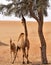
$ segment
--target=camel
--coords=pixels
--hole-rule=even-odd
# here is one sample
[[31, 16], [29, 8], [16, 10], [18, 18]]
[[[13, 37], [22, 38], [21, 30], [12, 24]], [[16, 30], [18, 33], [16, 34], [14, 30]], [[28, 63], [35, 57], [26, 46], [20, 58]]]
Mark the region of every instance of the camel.
[[10, 47], [11, 59], [11, 63], [12, 61], [12, 54], [15, 58], [16, 51], [16, 47], [15, 43], [12, 42], [12, 39], [10, 39]]
[[[27, 60], [27, 63], [29, 63], [28, 55], [30, 46], [30, 43], [28, 37], [28, 31], [27, 30], [26, 21], [22, 13], [22, 23], [24, 27], [25, 35], [25, 39], [24, 44], [25, 42], [25, 48], [27, 48], [27, 58], [26, 56]], [[24, 59], [26, 51], [26, 49], [24, 49], [23, 52], [24, 53], [23, 56], [23, 62], [24, 64]]]
[[[29, 42], [27, 30], [26, 21], [23, 15], [22, 16], [22, 23], [24, 26], [25, 34], [23, 33], [21, 33], [18, 39], [17, 50], [15, 57], [13, 61], [14, 64], [14, 60], [15, 61], [18, 50], [22, 49], [23, 55], [23, 65], [25, 63], [24, 60], [24, 56], [27, 60], [27, 63], [29, 63], [28, 55], [30, 46], [30, 42]], [[26, 50], [27, 48], [27, 52], [26, 54]], [[20, 42], [19, 43], [19, 41], [20, 41]]]

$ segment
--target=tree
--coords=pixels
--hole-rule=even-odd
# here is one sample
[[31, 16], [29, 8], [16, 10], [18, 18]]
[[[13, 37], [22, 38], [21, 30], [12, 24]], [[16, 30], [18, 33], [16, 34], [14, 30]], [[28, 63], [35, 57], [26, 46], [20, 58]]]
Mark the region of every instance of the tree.
[[40, 46], [41, 52], [41, 59], [43, 64], [47, 64], [48, 62], [46, 54], [46, 43], [43, 33], [43, 17], [44, 15], [47, 16], [47, 7], [49, 6], [48, 1], [50, 0], [9, 0], [7, 1], [12, 1], [12, 2], [6, 5], [4, 4], [0, 4], [0, 11], [6, 15], [15, 14], [15, 16], [16, 16], [20, 17], [23, 13], [23, 15], [27, 15], [34, 18], [37, 22], [38, 24], [38, 32], [41, 44], [41, 48]]

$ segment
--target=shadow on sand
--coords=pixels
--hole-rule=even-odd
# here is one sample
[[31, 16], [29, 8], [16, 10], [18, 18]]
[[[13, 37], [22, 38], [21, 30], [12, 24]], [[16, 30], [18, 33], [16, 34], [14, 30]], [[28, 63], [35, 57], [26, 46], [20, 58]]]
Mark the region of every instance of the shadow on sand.
[[0, 46], [9, 46], [9, 45], [5, 43], [0, 41]]
[[23, 64], [21, 63], [23, 62], [17, 62], [14, 64], [20, 65], [43, 65], [39, 62], [31, 62], [28, 64], [27, 63]]
[[28, 65], [51, 65], [51, 63], [45, 64], [40, 63], [42, 62], [33, 62]]
[[45, 64], [40, 63], [42, 62], [31, 62], [28, 64], [27, 63], [23, 64], [20, 62], [16, 62], [17, 65], [47, 65], [51, 65], [51, 63]]

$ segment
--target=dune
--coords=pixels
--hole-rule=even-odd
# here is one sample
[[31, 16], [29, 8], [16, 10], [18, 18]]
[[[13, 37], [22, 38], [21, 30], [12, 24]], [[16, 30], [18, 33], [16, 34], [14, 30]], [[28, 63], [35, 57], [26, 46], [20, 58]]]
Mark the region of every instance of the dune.
[[[11, 61], [10, 52], [10, 48], [9, 43], [10, 45], [9, 41], [11, 37], [14, 43], [15, 41], [16, 46], [17, 45], [17, 41], [20, 33], [24, 32], [24, 29], [21, 23], [22, 22], [17, 21], [19, 22], [15, 21], [0, 21], [0, 65], [11, 65]], [[38, 65], [40, 63], [41, 63], [41, 55], [40, 46], [41, 46], [38, 34], [38, 26], [37, 22], [27, 22], [28, 36], [30, 43], [29, 57], [29, 60], [34, 64], [28, 64], [31, 65]], [[47, 54], [48, 62], [51, 63], [51, 22], [44, 22], [43, 29], [43, 33], [46, 41], [47, 47]], [[22, 51], [18, 53], [18, 57], [15, 62], [14, 65], [21, 65], [22, 61]], [[51, 65], [50, 63], [49, 65]], [[40, 64], [40, 65], [41, 65], [41, 64]]]

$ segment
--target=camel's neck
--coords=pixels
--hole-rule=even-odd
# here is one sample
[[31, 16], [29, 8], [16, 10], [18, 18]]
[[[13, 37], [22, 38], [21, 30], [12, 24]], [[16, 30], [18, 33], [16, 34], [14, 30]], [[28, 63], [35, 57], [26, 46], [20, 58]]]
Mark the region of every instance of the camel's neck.
[[22, 21], [24, 22], [24, 26], [25, 34], [25, 39], [27, 39], [28, 35], [26, 23], [26, 21], [23, 15], [22, 16]]
[[28, 35], [26, 23], [25, 24], [24, 26], [25, 30], [25, 39], [27, 39]]

